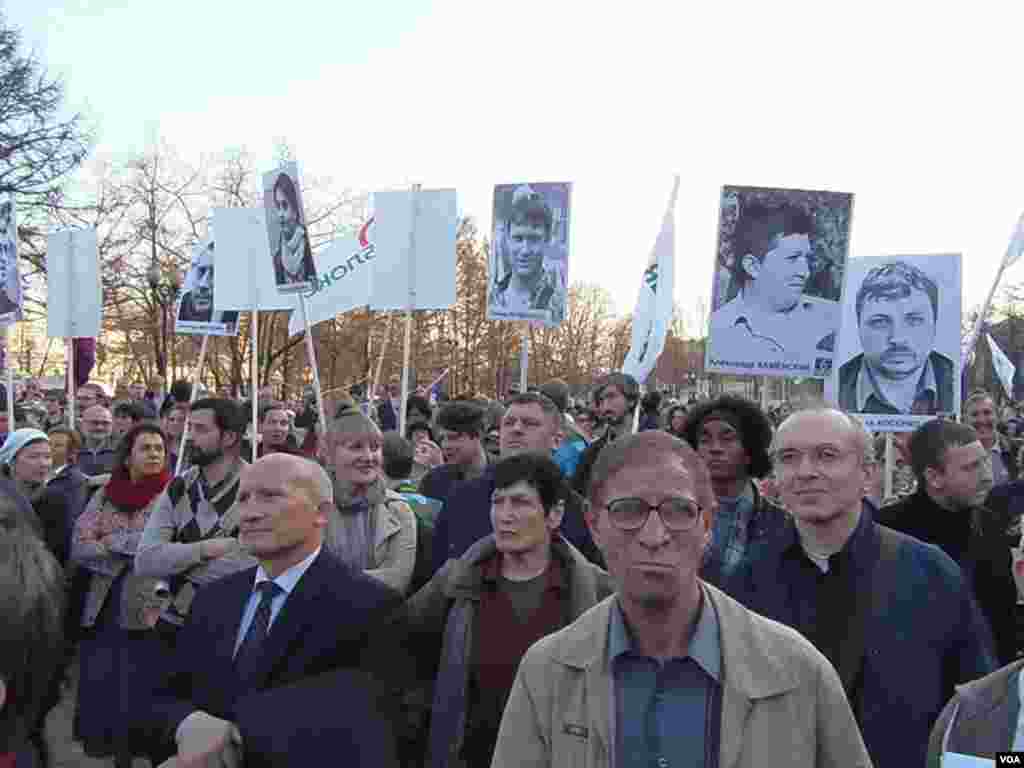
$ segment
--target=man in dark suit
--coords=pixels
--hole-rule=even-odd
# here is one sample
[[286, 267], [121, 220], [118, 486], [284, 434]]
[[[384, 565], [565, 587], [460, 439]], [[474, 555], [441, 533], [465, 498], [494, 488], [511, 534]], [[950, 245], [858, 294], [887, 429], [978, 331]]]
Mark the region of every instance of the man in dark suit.
[[934, 280], [914, 265], [901, 261], [893, 261], [870, 270], [858, 290], [855, 306], [862, 351], [839, 369], [839, 404], [841, 409], [857, 413], [900, 413], [929, 415], [954, 412], [954, 362], [947, 357], [933, 350], [936, 332], [938, 309], [938, 288]]
[[[240, 509], [240, 542], [261, 564], [208, 585], [196, 598], [157, 693], [141, 699], [133, 709], [127, 737], [136, 752], [153, 753], [160, 760], [176, 750], [180, 766], [215, 764], [237, 765], [247, 751], [244, 734], [256, 732], [238, 716], [247, 697], [289, 685], [323, 686], [325, 676], [339, 669], [374, 667], [367, 652], [381, 652], [381, 640], [371, 635], [399, 609], [401, 596], [374, 579], [352, 570], [321, 549], [324, 529], [334, 504], [331, 480], [318, 464], [297, 456], [275, 453], [257, 461], [242, 472], [237, 498]], [[294, 708], [280, 711], [278, 720], [258, 727], [305, 733], [298, 725], [309, 720], [310, 711]], [[388, 663], [401, 666], [394, 657]]]

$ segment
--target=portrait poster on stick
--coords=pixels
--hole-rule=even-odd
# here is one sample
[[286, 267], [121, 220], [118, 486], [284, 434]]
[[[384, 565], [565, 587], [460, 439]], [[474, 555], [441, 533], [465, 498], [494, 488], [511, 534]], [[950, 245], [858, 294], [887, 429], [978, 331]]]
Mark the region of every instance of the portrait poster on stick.
[[487, 318], [491, 320], [527, 320], [554, 327], [564, 320], [568, 287], [568, 273], [571, 182], [495, 185], [494, 195], [492, 247], [489, 266]]
[[827, 378], [831, 371], [848, 250], [853, 195], [845, 193], [752, 187], [724, 186], [721, 194], [718, 239], [712, 290], [712, 306], [706, 362], [707, 371], [742, 375]]
[[936, 416], [959, 416], [960, 396], [961, 256], [957, 254], [854, 258], [850, 260], [832, 386], [828, 389], [839, 408], [861, 416], [868, 430], [892, 432], [910, 431]]
[[213, 239], [207, 239], [194, 249], [189, 269], [185, 277], [177, 302], [175, 332], [181, 334], [196, 334], [222, 336], [233, 336], [237, 334], [238, 318], [238, 311], [214, 312], [214, 289], [215, 271], [214, 267], [215, 245]]
[[17, 222], [15, 202], [11, 194], [0, 194], [0, 327], [22, 320], [22, 290], [20, 272], [17, 256]]
[[277, 290], [282, 293], [299, 293], [309, 291], [315, 284], [317, 275], [307, 229], [296, 162], [288, 162], [263, 176], [264, 205], [266, 212], [267, 231]]

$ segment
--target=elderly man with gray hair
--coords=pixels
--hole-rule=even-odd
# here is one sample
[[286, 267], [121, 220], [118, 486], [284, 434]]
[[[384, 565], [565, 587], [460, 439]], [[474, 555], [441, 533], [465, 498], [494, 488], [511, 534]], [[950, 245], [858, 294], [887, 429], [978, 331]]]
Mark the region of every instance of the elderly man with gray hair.
[[773, 439], [772, 452], [780, 498], [790, 518], [768, 546], [744, 564], [725, 588], [750, 609], [800, 631], [836, 667], [872, 760], [878, 766], [923, 765], [931, 726], [958, 684], [980, 677], [996, 668], [988, 627], [957, 564], [939, 549], [876, 523], [871, 507], [864, 499], [864, 486], [870, 471], [871, 442], [862, 425], [852, 417], [826, 406], [796, 412], [780, 424]]

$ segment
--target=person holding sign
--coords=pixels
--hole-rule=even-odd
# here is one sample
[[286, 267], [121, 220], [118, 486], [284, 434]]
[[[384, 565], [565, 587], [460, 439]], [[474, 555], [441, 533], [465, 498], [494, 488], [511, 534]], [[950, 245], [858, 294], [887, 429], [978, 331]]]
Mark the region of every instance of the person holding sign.
[[774, 205], [751, 203], [744, 210], [737, 223], [733, 238], [736, 257], [730, 262], [733, 280], [738, 286], [738, 294], [711, 314], [711, 336], [714, 355], [753, 361], [770, 359], [797, 361], [830, 358], [838, 319], [838, 305], [834, 302], [804, 294], [812, 273], [814, 223], [812, 217], [797, 206], [786, 203]]
[[300, 290], [304, 290], [316, 280], [316, 274], [306, 230], [302, 220], [302, 209], [299, 199], [296, 183], [286, 171], [278, 173], [272, 188], [272, 211], [268, 213], [268, 220], [275, 215], [278, 223], [277, 243], [272, 243], [275, 280], [279, 289], [283, 289], [287, 286], [295, 286]]
[[918, 267], [906, 261], [893, 261], [870, 270], [858, 290], [855, 307], [862, 352], [843, 364], [839, 372], [839, 406], [848, 412], [866, 413], [931, 415], [954, 412], [954, 362], [934, 349], [939, 308], [939, 291], [936, 282]]

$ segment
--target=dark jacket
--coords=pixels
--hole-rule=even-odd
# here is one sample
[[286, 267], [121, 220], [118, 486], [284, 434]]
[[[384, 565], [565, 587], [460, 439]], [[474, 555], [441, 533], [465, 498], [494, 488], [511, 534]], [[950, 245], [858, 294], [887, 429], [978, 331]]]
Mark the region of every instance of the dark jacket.
[[390, 399], [386, 398], [377, 406], [377, 413], [381, 432], [394, 431], [398, 429], [398, 415], [397, 411], [392, 404]]
[[[754, 511], [748, 523], [746, 549], [743, 560], [755, 559], [764, 547], [785, 527], [788, 517], [786, 512], [763, 496], [758, 489], [757, 484], [752, 482]], [[721, 549], [712, 542], [706, 549], [700, 573], [702, 579], [724, 590], [726, 566]]]
[[1020, 671], [1024, 664], [1023, 660], [1004, 667], [980, 679], [957, 687], [955, 696], [947, 703], [934, 727], [930, 738], [927, 761], [928, 768], [940, 768], [941, 754], [946, 751], [975, 756], [995, 761], [995, 752], [1011, 750], [1016, 731], [1020, 707], [1019, 687]]
[[1024, 615], [1024, 606], [1017, 606], [1017, 592], [1012, 573], [1012, 556], [1010, 548], [1019, 546], [1024, 505], [1024, 481], [1018, 480], [995, 487], [990, 493], [985, 505], [986, 514], [980, 518], [980, 524], [972, 537], [968, 566], [977, 599], [992, 628], [1000, 664], [1008, 664], [1016, 659], [1024, 644], [1018, 622]]
[[[916, 401], [913, 413], [918, 414], [954, 413], [955, 409], [953, 389], [954, 377], [954, 366], [953, 361], [941, 354], [933, 351], [929, 355], [938, 391], [935, 398], [928, 397], [920, 400], [920, 407]], [[857, 382], [863, 363], [863, 354], [859, 354], [840, 367], [838, 399], [840, 408], [849, 412], [860, 412], [856, 394], [857, 390]], [[895, 413], [896, 411], [879, 402], [876, 407], [872, 407], [869, 401], [867, 413]]]
[[[451, 560], [408, 602], [408, 616], [411, 636], [421, 658], [420, 670], [433, 680], [437, 669], [432, 699], [434, 703], [430, 729], [430, 768], [453, 768], [461, 763], [458, 757], [465, 739], [466, 711], [468, 704], [468, 681], [474, 653], [473, 626], [485, 585], [484, 565], [496, 556], [497, 550], [493, 534], [475, 544], [457, 560]], [[552, 540], [553, 562], [561, 566], [568, 596], [565, 626], [615, 591], [610, 577], [604, 570], [589, 562], [560, 536]]]
[[[491, 464], [480, 478], [459, 484], [453, 491], [435, 522], [433, 544], [433, 573], [437, 572], [450, 559], [460, 557], [476, 542], [494, 532], [490, 515], [491, 499], [495, 486], [495, 468]], [[590, 561], [603, 566], [603, 559], [593, 541], [583, 518], [584, 501], [578, 494], [570, 493], [566, 501], [560, 532]]]
[[115, 443], [112, 438], [107, 440], [98, 449], [90, 449], [84, 446], [80, 450], [78, 460], [78, 469], [87, 476], [97, 476], [112, 473], [116, 457]]
[[[379, 653], [385, 639], [390, 643], [397, 635], [393, 629], [388, 638], [375, 634], [401, 603], [401, 596], [375, 579], [349, 569], [324, 549], [309, 567], [275, 619], [266, 642], [264, 666], [253, 689], [241, 690], [233, 665], [234, 648], [244, 608], [252, 592], [256, 569], [249, 569], [213, 582], [197, 594], [184, 627], [177, 636], [175, 649], [154, 692], [139, 692], [140, 701], [132, 710], [137, 714], [127, 725], [126, 751], [136, 754], [159, 754], [158, 744], [169, 750], [160, 759], [174, 752], [173, 733], [184, 718], [196, 708], [223, 719], [235, 721], [238, 701], [246, 695], [308, 680], [333, 670], [374, 667], [368, 654]], [[291, 715], [307, 717], [313, 709]]]
[[[436, 499], [443, 502], [447, 502], [455, 488], [460, 484], [468, 481], [464, 468], [456, 465], [445, 463], [431, 469], [420, 479], [418, 489], [420, 494], [429, 498]], [[495, 463], [487, 456], [487, 465]]]
[[244, 751], [243, 764], [248, 768], [285, 768], [321, 765], [332, 762], [326, 756], [334, 756], [348, 768], [396, 768], [395, 732], [387, 704], [382, 700], [377, 682], [357, 669], [341, 669], [302, 683], [274, 688], [244, 697], [238, 701], [235, 721], [241, 733]]
[[940, 548], [962, 568], [966, 566], [972, 531], [972, 520], [988, 513], [981, 510], [968, 510], [956, 512], [944, 509], [931, 499], [921, 485], [914, 493], [896, 502], [883, 507], [875, 516], [878, 523]]
[[[865, 654], [861, 660], [832, 660], [843, 680], [856, 680], [855, 689], [848, 692], [866, 745], [876, 767], [924, 764], [930, 730], [956, 684], [973, 680], [996, 669], [988, 628], [957, 565], [937, 547], [906, 537], [899, 546], [886, 606], [882, 615], [869, 614], [863, 633]], [[803, 555], [794, 523], [790, 522], [757, 559], [744, 563], [739, 577], [727, 585], [734, 597], [757, 613], [801, 630], [795, 582], [790, 578]], [[878, 559], [878, 527], [866, 506], [858, 525], [844, 549], [852, 564], [849, 605], [853, 616], [854, 591], [868, 581]], [[844, 661], [857, 664], [856, 668], [844, 670]]]

